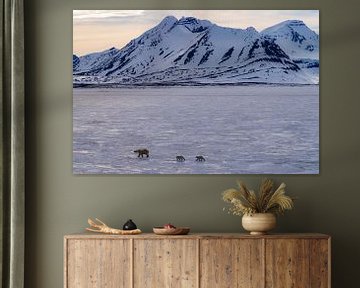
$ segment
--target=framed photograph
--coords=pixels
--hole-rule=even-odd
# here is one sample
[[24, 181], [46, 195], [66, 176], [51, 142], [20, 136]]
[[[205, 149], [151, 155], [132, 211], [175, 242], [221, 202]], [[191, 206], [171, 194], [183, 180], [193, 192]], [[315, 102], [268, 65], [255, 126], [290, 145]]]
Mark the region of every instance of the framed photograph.
[[314, 10], [77, 10], [73, 10], [73, 174], [319, 174], [319, 10]]

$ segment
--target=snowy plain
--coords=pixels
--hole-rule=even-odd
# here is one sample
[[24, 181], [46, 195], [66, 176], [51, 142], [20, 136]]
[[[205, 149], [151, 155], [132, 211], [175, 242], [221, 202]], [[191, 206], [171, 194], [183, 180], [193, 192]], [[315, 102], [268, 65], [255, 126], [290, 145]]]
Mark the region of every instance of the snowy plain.
[[[73, 174], [319, 174], [319, 85], [293, 86], [252, 85], [248, 86], [150, 87], [116, 88], [73, 88]], [[146, 148], [150, 150], [150, 158], [140, 158], [132, 151], [139, 148]], [[197, 154], [206, 157], [206, 162], [195, 162]], [[182, 155], [187, 159], [183, 162], [176, 162], [176, 155]]]

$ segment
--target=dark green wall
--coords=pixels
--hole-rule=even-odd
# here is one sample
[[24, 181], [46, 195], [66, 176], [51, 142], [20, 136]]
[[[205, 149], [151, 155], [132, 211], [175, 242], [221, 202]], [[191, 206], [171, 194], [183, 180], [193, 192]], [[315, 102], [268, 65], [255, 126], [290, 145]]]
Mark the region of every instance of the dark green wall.
[[130, 216], [146, 232], [153, 226], [170, 221], [178, 225], [190, 225], [196, 232], [240, 232], [240, 218], [222, 212], [223, 204], [220, 199], [220, 192], [233, 185], [238, 177], [253, 185], [257, 184], [263, 176], [209, 176], [72, 176], [72, 9], [320, 9], [321, 64], [320, 107], [320, 134], [321, 156], [320, 175], [275, 175], [273, 180], [287, 182], [289, 194], [299, 196], [295, 210], [279, 220], [279, 232], [323, 232], [333, 236], [333, 287], [359, 287], [360, 231], [359, 214], [360, 192], [360, 137], [359, 132], [360, 116], [359, 67], [360, 40], [359, 1], [311, 0], [256, 0], [228, 1], [184, 0], [180, 1], [150, 0], [135, 1], [115, 0], [25, 0], [26, 66], [26, 271], [26, 287], [41, 288], [60, 288], [63, 284], [63, 234], [83, 231], [88, 216], [98, 217], [115, 226], [119, 226]]

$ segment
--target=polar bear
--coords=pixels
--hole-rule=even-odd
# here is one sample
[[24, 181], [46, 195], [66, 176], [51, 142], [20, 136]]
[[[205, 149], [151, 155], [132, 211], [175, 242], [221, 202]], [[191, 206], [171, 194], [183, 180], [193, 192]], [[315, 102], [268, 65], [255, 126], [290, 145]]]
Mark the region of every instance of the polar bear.
[[138, 153], [138, 157], [140, 157], [141, 155], [142, 159], [145, 154], [148, 158], [149, 156], [149, 150], [147, 149], [138, 149], [132, 152], [137, 153]]

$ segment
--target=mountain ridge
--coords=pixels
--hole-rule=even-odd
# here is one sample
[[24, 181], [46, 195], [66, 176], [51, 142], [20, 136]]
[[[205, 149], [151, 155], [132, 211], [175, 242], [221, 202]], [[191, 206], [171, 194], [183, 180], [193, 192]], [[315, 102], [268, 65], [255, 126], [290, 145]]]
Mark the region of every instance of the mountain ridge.
[[167, 16], [160, 23], [139, 36], [120, 49], [114, 47], [100, 52], [91, 53], [80, 57], [73, 55], [73, 83], [75, 87], [86, 85], [100, 86], [105, 85], [186, 85], [190, 83], [197, 85], [236, 84], [253, 83], [276, 84], [317, 84], [319, 66], [318, 57], [319, 37], [300, 20], [288, 20], [265, 29], [259, 32], [254, 28], [239, 29], [219, 26], [207, 20], [202, 20], [192, 17], [183, 17], [178, 19], [173, 16]]

